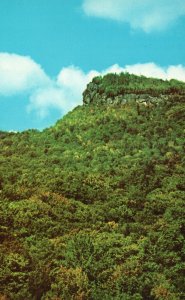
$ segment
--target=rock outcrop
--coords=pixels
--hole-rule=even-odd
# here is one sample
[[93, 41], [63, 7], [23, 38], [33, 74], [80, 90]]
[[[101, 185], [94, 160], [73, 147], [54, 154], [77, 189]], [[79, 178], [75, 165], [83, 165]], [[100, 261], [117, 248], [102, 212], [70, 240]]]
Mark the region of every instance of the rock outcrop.
[[87, 88], [83, 94], [83, 104], [86, 105], [93, 104], [97, 105], [108, 104], [108, 105], [115, 104], [125, 104], [129, 102], [133, 102], [140, 103], [147, 105], [151, 104], [156, 105], [162, 101], [167, 101], [165, 100], [169, 99], [169, 95], [164, 95], [162, 94], [156, 97], [149, 94], [139, 94], [129, 93], [121, 95], [111, 96], [105, 93], [100, 94], [98, 91], [98, 85], [94, 84], [95, 83], [90, 83]]
[[[137, 79], [136, 86], [130, 85], [131, 79], [128, 83], [123, 82], [123, 84], [117, 83], [115, 78], [120, 79], [120, 75], [113, 75], [115, 82], [111, 82], [108, 87], [103, 83], [105, 77], [94, 78], [87, 86], [83, 94], [83, 104], [86, 105], [94, 104], [95, 105], [101, 105], [108, 104], [106, 105], [119, 104], [125, 104], [129, 102], [135, 102], [139, 104], [143, 104], [149, 106], [157, 105], [162, 102], [175, 97], [185, 97], [184, 90], [179, 91], [177, 88], [175, 90], [170, 81], [162, 81], [163, 86], [160, 90], [158, 85], [162, 82], [158, 79], [153, 79], [149, 86], [148, 81], [152, 79], [149, 79], [137, 76], [133, 76], [136, 81]], [[127, 75], [121, 75], [126, 77]], [[148, 84], [148, 86], [145, 85]]]

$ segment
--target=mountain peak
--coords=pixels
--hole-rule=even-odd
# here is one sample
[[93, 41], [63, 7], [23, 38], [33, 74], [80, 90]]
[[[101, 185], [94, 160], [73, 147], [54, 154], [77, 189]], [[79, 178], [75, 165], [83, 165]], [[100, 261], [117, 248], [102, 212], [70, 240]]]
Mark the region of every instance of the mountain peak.
[[141, 103], [147, 104], [148, 103], [152, 104], [160, 102], [160, 100], [167, 100], [170, 96], [174, 95], [181, 96], [185, 95], [185, 83], [172, 79], [169, 81], [160, 79], [152, 78], [148, 78], [143, 76], [139, 76], [127, 73], [123, 73], [117, 74], [110, 73], [102, 77], [102, 76], [95, 77], [87, 86], [83, 94], [83, 102], [85, 105], [94, 104], [98, 105], [101, 104], [124, 104], [131, 101], [135, 101]]

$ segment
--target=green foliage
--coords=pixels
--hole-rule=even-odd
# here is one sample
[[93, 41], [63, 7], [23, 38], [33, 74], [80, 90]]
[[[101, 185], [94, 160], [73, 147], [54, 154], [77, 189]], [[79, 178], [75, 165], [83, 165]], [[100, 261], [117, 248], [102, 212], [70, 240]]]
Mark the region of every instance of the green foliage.
[[160, 79], [151, 78], [147, 78], [143, 76], [138, 76], [131, 74], [127, 73], [123, 73], [117, 74], [111, 73], [102, 77], [100, 76], [94, 78], [91, 83], [88, 84], [86, 89], [83, 94], [84, 97], [91, 93], [94, 95], [94, 93], [98, 93], [101, 97], [102, 94], [107, 97], [123, 96], [126, 94], [130, 94], [141, 95], [146, 94], [151, 96], [170, 95], [185, 95], [185, 84], [182, 82], [173, 79], [169, 81], [167, 81]]
[[91, 300], [139, 300], [143, 299], [154, 300], [183, 300], [185, 296], [185, 247], [184, 238], [185, 226], [184, 205], [185, 201], [184, 116], [184, 84], [175, 80], [165, 81], [125, 74], [110, 74], [103, 77], [95, 77], [84, 93], [95, 88], [100, 95], [107, 93], [111, 98], [128, 93], [159, 95], [169, 95], [168, 99], [151, 106], [131, 100], [124, 104], [104, 105], [89, 105], [78, 107], [68, 114], [54, 126], [41, 132], [34, 130], [16, 133], [0, 132], [0, 299], [9, 300], [19, 299], [48, 300], [60, 299]]

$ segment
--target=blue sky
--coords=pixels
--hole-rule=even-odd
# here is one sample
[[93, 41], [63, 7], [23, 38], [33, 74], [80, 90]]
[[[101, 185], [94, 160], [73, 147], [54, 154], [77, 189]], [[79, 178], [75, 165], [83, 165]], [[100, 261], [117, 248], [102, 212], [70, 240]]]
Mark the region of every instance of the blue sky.
[[88, 82], [96, 75], [112, 72], [128, 71], [132, 73], [168, 79], [175, 78], [185, 81], [185, 0], [67, 0], [15, 0], [11, 1], [1, 0], [0, 5], [0, 130], [24, 130], [30, 128], [36, 128], [40, 129], [53, 125], [56, 120], [82, 102], [81, 94]]

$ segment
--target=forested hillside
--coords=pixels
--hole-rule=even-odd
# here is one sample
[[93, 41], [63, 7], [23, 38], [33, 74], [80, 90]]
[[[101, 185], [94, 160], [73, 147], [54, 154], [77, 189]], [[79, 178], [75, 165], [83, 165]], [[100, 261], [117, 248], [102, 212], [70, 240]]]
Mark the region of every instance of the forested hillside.
[[43, 131], [31, 130], [15, 133], [0, 131], [0, 299], [5, 300], [117, 300], [185, 300], [185, 245], [184, 241], [185, 225], [185, 143], [184, 139], [185, 127], [185, 84], [174, 80], [165, 81], [126, 74], [117, 75], [111, 74], [102, 77], [95, 77], [84, 92], [84, 105], [78, 107], [57, 122], [54, 126]]

